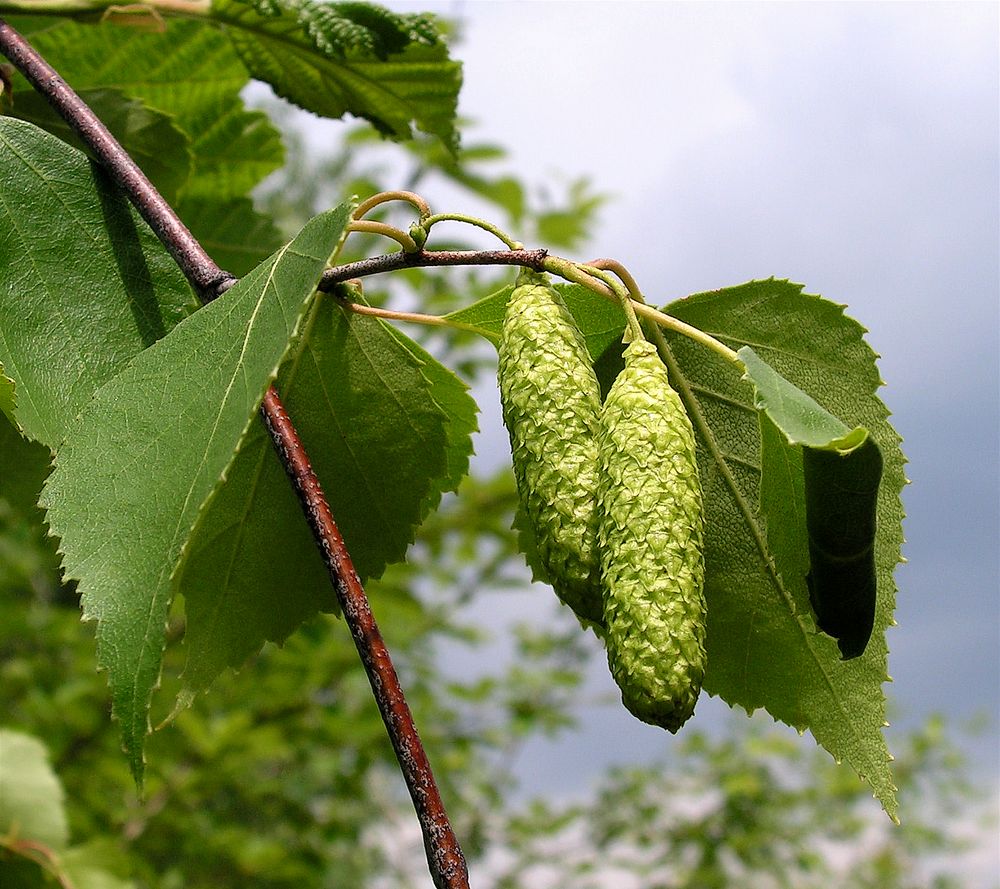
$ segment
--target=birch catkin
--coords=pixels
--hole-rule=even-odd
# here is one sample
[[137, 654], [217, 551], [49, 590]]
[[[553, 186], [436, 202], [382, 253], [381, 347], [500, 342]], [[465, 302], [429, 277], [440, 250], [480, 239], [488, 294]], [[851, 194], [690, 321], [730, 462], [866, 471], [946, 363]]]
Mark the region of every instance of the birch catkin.
[[623, 703], [638, 719], [676, 732], [692, 713], [702, 685], [705, 667], [705, 619], [702, 500], [692, 427], [679, 396], [670, 386], [666, 369], [650, 343], [637, 339], [625, 349], [625, 365], [608, 394], [603, 410], [600, 447], [599, 542], [602, 563], [607, 652], [610, 669], [622, 693]]
[[521, 501], [535, 537], [539, 558], [557, 594], [582, 620], [600, 624], [603, 616], [596, 545], [600, 390], [585, 343], [563, 300], [542, 275], [523, 272], [506, 308], [499, 348], [498, 378], [504, 419], [510, 435], [513, 464]]

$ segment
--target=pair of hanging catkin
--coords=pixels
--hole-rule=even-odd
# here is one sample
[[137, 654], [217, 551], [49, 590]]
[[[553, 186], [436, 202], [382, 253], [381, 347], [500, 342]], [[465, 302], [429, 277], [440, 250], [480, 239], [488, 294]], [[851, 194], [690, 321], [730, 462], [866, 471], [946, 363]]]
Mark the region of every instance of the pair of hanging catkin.
[[623, 703], [638, 719], [675, 731], [692, 715], [705, 670], [705, 619], [702, 503], [691, 423], [654, 347], [643, 339], [631, 342], [624, 351], [625, 364], [602, 405], [599, 387], [584, 339], [560, 296], [541, 275], [523, 271], [508, 303], [500, 341], [498, 379], [521, 503], [535, 537], [539, 559], [559, 597], [583, 620], [603, 627], [610, 669], [622, 693]]

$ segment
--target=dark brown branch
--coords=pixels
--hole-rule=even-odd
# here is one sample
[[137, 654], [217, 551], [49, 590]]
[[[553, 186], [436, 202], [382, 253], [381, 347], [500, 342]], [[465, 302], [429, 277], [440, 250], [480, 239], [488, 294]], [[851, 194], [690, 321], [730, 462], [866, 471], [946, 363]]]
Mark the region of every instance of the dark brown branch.
[[[269, 387], [261, 406], [261, 415], [272, 437], [272, 443], [295, 488], [332, 579], [342, 609], [366, 671], [420, 822], [432, 880], [438, 889], [469, 889], [466, 862], [446, 813], [428, 761], [387, 650], [319, 482], [311, 468], [308, 457], [274, 387]], [[58, 112], [99, 160], [164, 244], [204, 303], [223, 293], [236, 279], [218, 267], [109, 131], [77, 95], [13, 28], [0, 18], [0, 50]]]
[[543, 263], [548, 254], [546, 249], [524, 250], [450, 251], [429, 251], [421, 250], [414, 253], [397, 252], [370, 258], [328, 269], [323, 275], [318, 287], [322, 291], [328, 292], [333, 290], [337, 284], [356, 278], [410, 268], [427, 267], [481, 265], [514, 265], [527, 267], [539, 272], [543, 271]]
[[12, 28], [0, 18], [0, 49], [36, 90], [41, 93], [80, 138], [129, 198], [177, 263], [204, 302], [210, 301], [225, 289], [225, 284], [234, 277], [218, 267], [141, 170], [93, 112], [42, 57]]

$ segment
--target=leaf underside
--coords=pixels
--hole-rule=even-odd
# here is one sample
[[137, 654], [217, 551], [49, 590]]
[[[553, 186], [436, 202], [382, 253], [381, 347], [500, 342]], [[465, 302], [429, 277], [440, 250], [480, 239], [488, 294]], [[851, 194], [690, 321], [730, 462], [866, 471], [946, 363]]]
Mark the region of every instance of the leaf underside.
[[[877, 499], [883, 465], [881, 451], [864, 426], [851, 429], [782, 377], [746, 345], [737, 352], [755, 389], [755, 402], [762, 427], [762, 493], [772, 476], [767, 467], [773, 468], [775, 481], [787, 480], [791, 471], [802, 474], [802, 481], [773, 497], [761, 496], [766, 526], [791, 525], [799, 539], [788, 549], [802, 550], [802, 516], [784, 507], [787, 502], [804, 503], [809, 561], [806, 577], [812, 606], [820, 629], [836, 639], [845, 659], [862, 655], [873, 630], [877, 596], [875, 553]], [[775, 426], [780, 435], [769, 434], [768, 424]]]
[[[54, 531], [62, 535], [68, 573], [80, 577], [86, 612], [99, 620], [99, 651], [109, 674], [133, 768], [139, 776], [149, 696], [157, 680], [173, 565], [190, 610], [188, 683], [200, 689], [226, 664], [237, 665], [265, 639], [282, 639], [302, 616], [332, 605], [327, 581], [288, 485], [256, 424], [243, 434], [264, 384], [280, 363], [299, 313], [279, 299], [248, 330], [274, 334], [259, 357], [241, 359], [239, 393], [213, 400], [211, 390], [235, 364], [215, 356], [209, 365], [187, 355], [200, 329], [206, 356], [223, 340], [188, 320], [172, 339], [160, 339], [193, 309], [190, 291], [140, 220], [88, 162], [19, 122], [0, 119], [0, 367], [0, 408], [31, 437], [54, 449], [73, 428], [46, 492]], [[699, 295], [672, 304], [667, 311], [737, 348], [746, 346], [844, 422], [868, 430], [884, 458], [874, 555], [877, 589], [872, 638], [862, 656], [843, 662], [833, 639], [818, 631], [809, 598], [804, 478], [800, 452], [756, 408], [753, 389], [733, 366], [680, 336], [669, 337], [676, 364], [671, 370], [695, 423], [707, 513], [708, 691], [750, 711], [763, 706], [777, 719], [812, 732], [820, 744], [864, 775], [891, 816], [896, 806], [881, 729], [885, 718], [886, 628], [891, 625], [900, 548], [904, 457], [881, 400], [875, 357], [841, 307], [773, 279]], [[203, 234], [217, 230], [223, 264], [251, 267], [275, 236], [244, 199], [248, 190], [282, 161], [277, 135], [261, 115], [245, 110], [238, 96], [250, 69], [275, 81], [276, 90], [324, 114], [358, 113], [393, 135], [409, 134], [411, 122], [451, 143], [458, 68], [429, 37], [359, 57], [323, 45], [322, 29], [287, 17], [291, 6], [219, 0], [214, 14], [228, 19], [229, 35], [189, 22], [171, 22], [162, 35], [65, 23], [39, 31], [34, 41], [60, 62], [74, 87], [115, 89], [152, 111], [154, 128], [168, 114], [190, 145], [191, 169], [157, 172]], [[461, 384], [406, 340], [349, 317], [325, 298], [310, 313], [307, 333], [281, 367], [292, 406], [301, 400], [307, 446], [332, 455], [320, 478], [356, 473], [336, 511], [364, 572], [374, 575], [404, 551], [416, 524], [465, 470], [474, 415]], [[196, 602], [227, 563], [224, 594], [259, 584], [270, 593], [287, 572], [261, 557], [259, 529], [232, 544], [235, 515], [264, 502], [282, 521], [301, 572], [285, 614], [265, 595], [247, 607], [273, 613], [253, 620], [226, 600]], [[579, 287], [563, 292], [582, 327], [606, 389], [618, 365], [621, 314]], [[372, 410], [345, 386], [388, 359], [423, 404], [396, 405], [390, 419], [358, 432], [354, 418]], [[390, 499], [369, 467], [385, 465], [403, 439], [425, 456], [398, 458], [417, 478], [405, 483], [402, 509], [390, 520], [358, 505]], [[495, 340], [509, 289], [452, 315]], [[64, 291], [66, 256], [89, 258], [74, 268], [89, 299]], [[368, 378], [362, 390], [376, 404], [397, 384]], [[250, 627], [243, 637], [226, 635], [218, 616]], [[320, 336], [340, 337], [341, 356], [325, 351]], [[378, 533], [386, 537], [369, 550], [359, 541]], [[215, 525], [229, 490], [238, 494]], [[238, 446], [226, 483], [216, 487]], [[431, 96], [426, 115], [413, 112]], [[311, 91], [325, 89], [322, 108]], [[33, 207], [27, 222], [15, 209]]]
[[[107, 23], [98, 26], [59, 20], [29, 37], [38, 50], [58, 68], [65, 80], [88, 100], [97, 95], [122, 97], [131, 111], [118, 113], [105, 121], [221, 268], [241, 276], [269, 255], [283, 242], [270, 220], [255, 211], [247, 195], [261, 180], [283, 164], [284, 152], [280, 135], [264, 113], [246, 109], [240, 94], [251, 78], [223, 33], [195, 21], [166, 21], [163, 32], [146, 32]], [[170, 140], [184, 139], [176, 153], [150, 126], [135, 132], [131, 121], [144, 115], [171, 123]], [[39, 102], [27, 85], [19, 82], [13, 107], [31, 111]], [[67, 127], [50, 113], [38, 116], [38, 122], [63, 139]], [[187, 159], [183, 169], [165, 160], [180, 156]]]
[[[162, 508], [167, 484], [192, 487], [185, 473], [202, 459], [187, 452], [201, 439], [188, 420], [171, 420], [180, 403], [163, 404], [163, 416], [151, 416], [145, 388], [187, 386], [190, 402], [219, 397], [195, 385], [195, 367], [211, 376], [221, 369], [173, 353], [149, 368], [149, 354], [127, 364], [191, 313], [196, 302], [170, 257], [101, 173], [73, 148], [21, 121], [1, 120], [0, 136], [9, 148], [0, 167], [0, 194], [6, 205], [38, 207], [46, 228], [0, 210], [0, 236], [10, 297], [0, 302], [0, 406], [31, 437], [56, 450], [84, 407], [91, 418], [59, 457], [62, 470], [51, 488], [53, 534], [65, 536], [67, 574], [80, 577], [86, 613], [100, 619], [99, 643], [134, 768], [141, 771], [141, 741], [145, 731], [145, 709], [159, 670], [164, 610], [178, 587], [186, 595], [189, 657], [185, 679], [192, 690], [203, 689], [225, 666], [238, 666], [266, 640], [280, 641], [318, 610], [337, 610], [330, 582], [292, 491], [261, 426], [252, 424], [216, 496], [197, 512], [225, 468], [220, 444], [214, 474], [206, 470], [168, 535]], [[476, 407], [460, 380], [407, 337], [378, 320], [344, 313], [332, 296], [318, 300], [298, 344], [281, 368], [281, 388], [363, 577], [380, 575], [386, 564], [403, 558], [418, 523], [467, 472]], [[63, 289], [65, 261], [50, 232], [55, 229], [73, 254], [90, 258], [78, 268], [86, 287]], [[142, 451], [138, 439], [156, 442], [159, 481], [129, 460], [129, 448]], [[204, 330], [198, 354], [211, 355], [221, 338], [233, 333]], [[115, 448], [102, 451], [101, 425], [118, 423]], [[1, 485], [15, 484], [20, 469], [1, 463]], [[172, 448], [162, 446], [159, 425], [176, 427]], [[98, 516], [84, 506], [105, 501]], [[105, 383], [97, 407], [89, 402]], [[129, 542], [123, 529], [133, 529], [137, 540]], [[173, 588], [167, 581], [180, 562]]]
[[[107, 670], [130, 764], [140, 780], [149, 697], [158, 680], [166, 607], [179, 587], [188, 604], [188, 686], [201, 689], [226, 665], [238, 665], [266, 639], [280, 640], [316, 610], [336, 608], [330, 584], [290, 487], [257, 423], [244, 434], [236, 419], [259, 394], [278, 345], [243, 357], [232, 389], [213, 417], [210, 407], [233, 354], [216, 351], [236, 328], [209, 330], [206, 318], [175, 328], [197, 305], [172, 261], [121, 197], [81, 155], [17, 122], [3, 120], [1, 134], [25, 150], [5, 152], [10, 206], [39, 208], [37, 228], [12, 214], [0, 224], [6, 269], [33, 271], [32, 280], [5, 274], [11, 323], [0, 327], [0, 359], [7, 357], [9, 374], [0, 378], [0, 408], [30, 436], [56, 449], [73, 430], [44, 496], [54, 534], [62, 536], [66, 576], [79, 579], [86, 617], [97, 619], [100, 664]], [[168, 21], [163, 33], [34, 19], [31, 40], [87, 98], [122, 111], [117, 133], [221, 266], [242, 275], [273, 249], [278, 234], [245, 195], [283, 160], [280, 139], [264, 114], [245, 110], [240, 97], [256, 55], [280, 49], [304, 77], [275, 87], [310, 107], [312, 86], [337, 87], [313, 111], [366, 116], [387, 134], [408, 136], [412, 122], [455, 148], [454, 113], [460, 73], [428, 20], [402, 15], [403, 31], [367, 48], [346, 42], [342, 58], [322, 47], [323, 22], [304, 39], [287, 28], [289, 5], [276, 4], [278, 28], [255, 20], [256, 37], [230, 22], [226, 32], [194, 22]], [[309, 447], [362, 574], [376, 577], [388, 562], [402, 558], [416, 526], [467, 471], [476, 408], [463, 383], [408, 338], [374, 320], [344, 315], [331, 299], [323, 299], [308, 317], [307, 331], [281, 368], [285, 399]], [[280, 311], [262, 303], [249, 340], [294, 327], [296, 313], [279, 299]], [[44, 110], [21, 81], [16, 92], [22, 110], [68, 141], [66, 125]], [[225, 528], [227, 496], [265, 522]], [[89, 259], [73, 268], [84, 284], [61, 293], [68, 255]], [[252, 274], [224, 300], [229, 305], [257, 279]], [[177, 335], [153, 351], [147, 349], [173, 329]], [[50, 406], [53, 391], [68, 395]]]
[[461, 65], [451, 60], [431, 18], [419, 15], [400, 15], [379, 7], [363, 4], [323, 4], [305, 0], [294, 2], [258, 2], [251, 0], [213, 0], [211, 16], [220, 22], [250, 74], [271, 84], [276, 93], [303, 108], [326, 117], [339, 118], [346, 113], [369, 120], [381, 133], [397, 138], [411, 138], [413, 121], [424, 132], [439, 137], [451, 151], [457, 147], [455, 124], [458, 91], [461, 85]]
[[[174, 201], [191, 173], [192, 159], [188, 138], [166, 113], [151, 108], [143, 102], [116, 89], [79, 89], [80, 97], [111, 132], [168, 202]], [[12, 114], [55, 135], [75, 148], [87, 151], [72, 130], [39, 93], [27, 89], [16, 93]]]
[[284, 161], [280, 135], [263, 112], [248, 111], [239, 95], [249, 81], [248, 73], [223, 34], [196, 21], [167, 21], [162, 32], [142, 31], [106, 23], [95, 25], [64, 21], [29, 36], [34, 47], [57, 66], [61, 75], [75, 90], [112, 89], [170, 117], [189, 140], [193, 167], [180, 196], [212, 196], [216, 201], [246, 195], [249, 190]]

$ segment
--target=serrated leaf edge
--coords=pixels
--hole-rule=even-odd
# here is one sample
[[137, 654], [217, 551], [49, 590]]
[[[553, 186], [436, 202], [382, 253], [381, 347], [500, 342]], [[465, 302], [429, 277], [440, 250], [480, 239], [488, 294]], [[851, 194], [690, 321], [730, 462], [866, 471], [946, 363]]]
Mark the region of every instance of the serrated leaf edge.
[[[179, 565], [186, 561], [191, 532], [207, 503], [216, 495], [249, 431], [267, 388], [265, 385], [254, 409], [249, 415], [228, 463], [199, 507], [183, 537], [176, 559], [167, 576], [170, 600], [175, 596], [175, 577]], [[55, 529], [49, 517], [49, 508], [44, 487], [38, 505], [45, 510], [47, 534], [58, 542], [56, 552], [64, 580], [77, 580], [80, 594], [81, 608], [81, 621], [97, 623], [95, 635], [100, 641], [103, 622], [95, 613], [87, 611], [85, 579], [67, 565], [68, 554], [63, 547], [63, 535]], [[161, 687], [163, 652], [166, 648], [166, 623], [159, 653], [159, 667], [157, 677], [143, 703], [145, 719], [145, 732], [136, 741], [139, 757], [135, 758], [135, 751], [130, 755], [137, 784], [141, 790], [143, 767], [146, 763], [144, 739], [151, 729], [149, 714], [151, 701], [156, 691]], [[135, 360], [148, 349], [131, 358], [115, 376], [109, 379], [96, 390], [78, 415], [76, 422], [103, 389], [115, 383], [119, 376], [131, 368]], [[312, 294], [303, 301], [288, 344], [295, 342], [303, 320], [317, 293], [315, 285]], [[113, 675], [106, 666], [98, 663], [96, 671], [108, 673], [108, 684], [112, 694], [112, 716], [124, 725], [124, 718], [114, 703], [114, 689], [121, 686], [112, 679]], [[293, 243], [289, 242], [277, 251], [269, 275]], [[268, 387], [275, 380], [281, 363], [280, 359], [268, 375]], [[165, 338], [150, 345], [150, 350], [163, 342]], [[135, 676], [128, 680], [135, 689]], [[266, 287], [261, 296], [263, 300]], [[45, 481], [47, 486], [51, 477]], [[155, 604], [155, 598], [150, 604]]]
[[[314, 294], [306, 315], [306, 320], [280, 363], [273, 380], [283, 365], [290, 362], [283, 380], [289, 384], [294, 381], [299, 364], [309, 350], [309, 334], [317, 316], [320, 300], [332, 298], [328, 294]], [[434, 498], [448, 491], [457, 489], [457, 485], [435, 491], [435, 479], [431, 479], [422, 498], [417, 520], [408, 524], [406, 543], [401, 557], [405, 557], [405, 552], [415, 541], [417, 531], [434, 507]], [[414, 361], [426, 388], [426, 399], [440, 412], [443, 427], [453, 423], [447, 412], [432, 396], [433, 385], [421, 368], [427, 363], [420, 355], [400, 344]], [[252, 424], [248, 425], [230, 461], [212, 492], [199, 509], [192, 530], [196, 527], [227, 479], [228, 473], [247, 438]], [[197, 697], [197, 691], [186, 685], [178, 695], [177, 703], [166, 721], [171, 720]], [[182, 549], [183, 557], [178, 560], [171, 577], [175, 595], [179, 592], [179, 582], [189, 554], [190, 534]], [[269, 448], [265, 448], [254, 472], [254, 484], [247, 489], [248, 500], [253, 500]], [[281, 645], [298, 629], [294, 626], [286, 633], [266, 637], [265, 641]], [[380, 319], [374, 319], [396, 338], [400, 334], [397, 330]], [[245, 658], [239, 663], [227, 662], [226, 667], [238, 672], [245, 662]], [[382, 571], [394, 562], [388, 559]], [[467, 391], [468, 386], [456, 376]], [[372, 577], [377, 580], [381, 573]], [[221, 601], [216, 605], [221, 608]]]
[[[803, 612], [798, 610], [768, 549], [765, 533], [735, 481], [697, 398], [668, 346], [666, 351], [659, 349], [660, 353], [670, 372], [671, 378], [683, 401], [698, 435], [707, 449], [749, 528], [775, 588], [793, 616], [808, 650], [831, 692], [831, 696], [843, 713], [844, 718], [856, 740], [860, 740], [849, 713], [845, 712], [839, 695], [835, 693], [829, 672], [818, 657], [812, 639], [820, 635], [818, 629], [809, 630], [802, 620]], [[804, 294], [804, 285], [773, 277], [760, 282], [756, 281], [746, 283], [783, 283], [798, 288], [800, 295], [835, 307], [842, 318], [856, 327], [860, 338], [876, 360], [878, 355], [863, 338], [868, 329], [845, 313], [846, 305], [829, 300], [815, 294]], [[895, 799], [880, 800], [890, 818], [897, 821]], [[892, 414], [878, 396], [876, 389], [872, 394], [888, 418]], [[851, 766], [866, 782], [869, 776], [852, 761]], [[790, 726], [801, 733], [811, 727], [806, 724]], [[765, 704], [758, 709], [764, 709], [777, 722], [785, 722], [769, 712]], [[740, 704], [730, 706], [738, 706], [750, 715], [755, 711]], [[893, 681], [885, 670], [881, 683]], [[890, 786], [893, 791], [899, 790], [892, 781], [890, 772]], [[887, 752], [885, 762], [892, 762], [892, 756]], [[720, 339], [727, 340], [732, 338], [720, 333]], [[886, 630], [896, 625], [894, 620], [887, 625]], [[817, 745], [827, 749], [814, 735]], [[886, 642], [886, 659], [890, 649]], [[880, 378], [878, 389], [885, 384]], [[895, 564], [901, 564], [903, 559], [899, 558]], [[897, 446], [901, 440], [897, 435]], [[748, 386], [753, 384], [743, 380]], [[885, 695], [881, 693], [884, 704]], [[719, 695], [709, 692], [714, 697]]]

